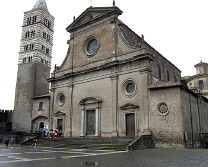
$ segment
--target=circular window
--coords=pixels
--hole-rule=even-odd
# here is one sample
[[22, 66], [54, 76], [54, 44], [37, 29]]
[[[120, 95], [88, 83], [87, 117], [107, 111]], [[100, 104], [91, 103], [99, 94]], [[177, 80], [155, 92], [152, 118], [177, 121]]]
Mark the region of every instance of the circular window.
[[126, 91], [129, 93], [133, 93], [135, 89], [135, 87], [134, 83], [128, 83], [126, 87]]
[[65, 96], [63, 95], [60, 96], [60, 101], [61, 103], [65, 103]]
[[87, 49], [87, 50], [89, 54], [93, 54], [96, 53], [97, 50], [99, 45], [96, 39], [91, 40], [88, 44]]
[[123, 83], [122, 88], [123, 91], [122, 92], [125, 97], [133, 97], [137, 92], [137, 87], [134, 80], [130, 79], [127, 80]]
[[65, 104], [66, 100], [66, 98], [64, 94], [62, 93], [60, 93], [57, 98], [57, 103], [59, 106], [63, 106]]
[[84, 43], [83, 47], [84, 51], [87, 56], [87, 57], [91, 57], [95, 55], [98, 51], [99, 47], [100, 43], [99, 45], [99, 41], [98, 37], [92, 36], [91, 36], [87, 38]]
[[158, 104], [158, 108], [160, 116], [161, 115], [163, 115], [163, 116], [168, 114], [168, 107], [166, 103], [164, 102], [162, 102]]

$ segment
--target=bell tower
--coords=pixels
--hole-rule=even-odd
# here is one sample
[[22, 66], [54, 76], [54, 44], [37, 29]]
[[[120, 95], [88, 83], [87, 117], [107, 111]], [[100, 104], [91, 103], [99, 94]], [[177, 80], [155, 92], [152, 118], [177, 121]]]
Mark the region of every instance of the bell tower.
[[38, 0], [32, 9], [32, 10], [24, 12], [24, 16], [22, 30], [20, 49], [19, 55], [17, 76], [16, 87], [14, 108], [13, 119], [13, 131], [21, 131], [30, 132], [32, 123], [32, 112], [33, 102], [32, 98], [38, 96], [44, 95], [49, 93], [49, 84], [47, 80], [50, 76], [51, 61], [52, 55], [53, 38], [54, 26], [54, 17], [49, 13], [46, 2], [45, 0]]

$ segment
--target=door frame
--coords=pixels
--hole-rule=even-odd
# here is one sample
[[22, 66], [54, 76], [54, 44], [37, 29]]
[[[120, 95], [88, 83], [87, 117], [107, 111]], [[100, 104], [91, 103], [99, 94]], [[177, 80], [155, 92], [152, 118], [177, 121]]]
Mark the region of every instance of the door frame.
[[87, 126], [86, 121], [87, 111], [92, 110], [96, 111], [95, 112], [95, 120], [96, 118], [95, 125], [95, 135], [92, 136], [101, 136], [101, 107], [102, 101], [100, 99], [92, 97], [88, 97], [86, 98], [82, 100], [81, 100], [79, 104], [81, 105], [81, 132], [80, 136], [83, 137], [87, 135], [86, 130], [86, 124]]
[[122, 120], [121, 124], [123, 128], [122, 129], [122, 134], [120, 135], [125, 136], [126, 136], [127, 132], [126, 134], [126, 115], [129, 114], [134, 114], [135, 124], [135, 136], [138, 136], [139, 134], [139, 113], [140, 109], [138, 105], [128, 103], [120, 107], [122, 115]]
[[[96, 124], [96, 120], [97, 122], [96, 117], [96, 109], [87, 109], [86, 112], [85, 122], [85, 126], [86, 130], [85, 128], [86, 136], [94, 136], [95, 136], [96, 132], [96, 127], [97, 129]], [[87, 116], [87, 115], [89, 111], [93, 111], [94, 112], [94, 116], [95, 122], [94, 121], [95, 130], [94, 134], [90, 135], [89, 135], [87, 129], [88, 131], [87, 123], [88, 125], [87, 121], [88, 123]]]
[[[127, 119], [128, 114], [129, 115], [133, 115], [134, 121], [134, 135], [132, 135], [133, 138], [136, 134], [135, 131], [136, 133], [136, 123], [135, 116], [135, 112], [130, 112], [132, 113], [125, 113], [125, 130], [126, 134], [124, 135], [128, 136], [130, 135], [127, 135], [127, 122], [128, 124]], [[130, 136], [130, 137], [131, 137], [132, 136]]]

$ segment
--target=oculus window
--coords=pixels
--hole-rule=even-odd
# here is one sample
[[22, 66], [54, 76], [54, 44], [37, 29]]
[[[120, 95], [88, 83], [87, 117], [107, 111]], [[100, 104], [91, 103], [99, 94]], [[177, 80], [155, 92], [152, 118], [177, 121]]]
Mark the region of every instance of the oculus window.
[[137, 92], [137, 86], [134, 80], [132, 79], [127, 79], [122, 85], [122, 92], [125, 97], [133, 97]]
[[92, 40], [88, 43], [87, 50], [89, 54], [95, 54], [95, 53], [97, 50], [99, 46], [98, 41], [95, 39]]
[[96, 36], [89, 36], [85, 41], [83, 45], [83, 50], [86, 56], [89, 58], [93, 56], [98, 52], [100, 45], [99, 38]]

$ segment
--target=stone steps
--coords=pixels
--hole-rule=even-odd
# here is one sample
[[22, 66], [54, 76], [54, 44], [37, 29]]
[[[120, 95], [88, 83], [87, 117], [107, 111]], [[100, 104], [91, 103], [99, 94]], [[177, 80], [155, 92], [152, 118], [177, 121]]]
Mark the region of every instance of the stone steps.
[[[88, 149], [107, 150], [126, 150], [126, 147], [136, 138], [132, 137], [121, 137], [117, 138], [103, 137], [74, 137], [76, 138], [70, 137], [58, 137], [56, 138], [39, 138], [38, 141], [38, 146], [47, 147], [62, 148], [81, 149]], [[23, 143], [23, 145], [30, 145], [34, 142], [30, 141], [26, 143]]]

